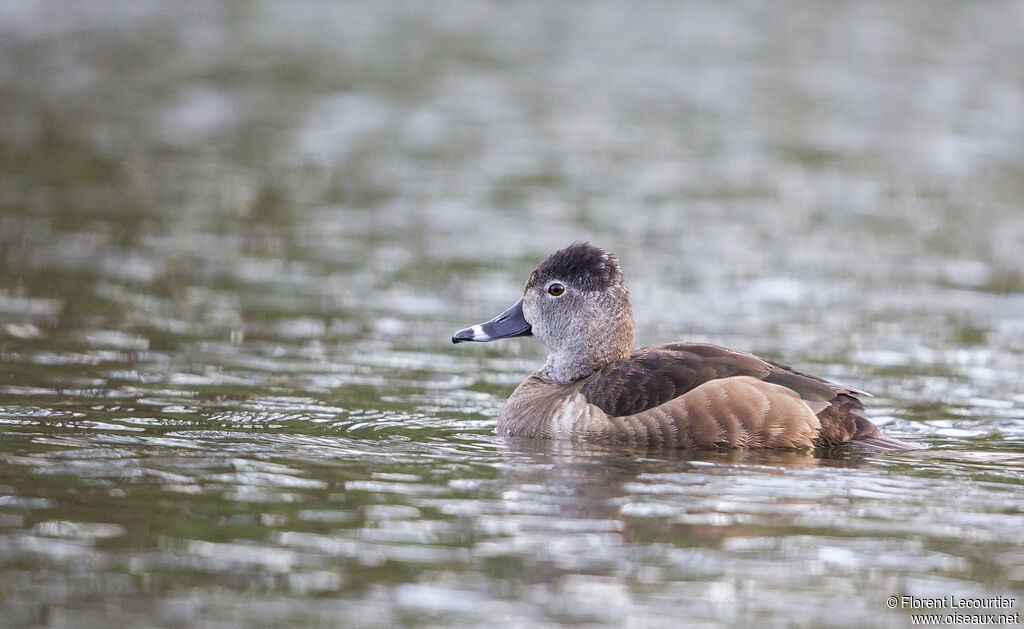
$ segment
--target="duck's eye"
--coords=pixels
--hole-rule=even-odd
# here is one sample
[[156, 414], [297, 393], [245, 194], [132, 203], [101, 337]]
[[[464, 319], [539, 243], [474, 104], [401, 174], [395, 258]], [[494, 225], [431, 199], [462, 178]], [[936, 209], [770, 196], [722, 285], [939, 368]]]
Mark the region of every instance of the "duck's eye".
[[555, 296], [560, 296], [565, 292], [565, 288], [562, 284], [558, 283], [553, 283], [548, 287], [547, 291], [550, 295]]

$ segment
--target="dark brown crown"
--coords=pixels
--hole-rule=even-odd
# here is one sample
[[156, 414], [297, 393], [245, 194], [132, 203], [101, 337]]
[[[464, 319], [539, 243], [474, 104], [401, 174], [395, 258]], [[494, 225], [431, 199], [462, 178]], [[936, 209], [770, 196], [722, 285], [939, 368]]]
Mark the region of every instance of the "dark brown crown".
[[601, 291], [622, 280], [621, 271], [616, 257], [600, 248], [592, 245], [588, 242], [576, 242], [552, 254], [540, 264], [530, 277], [527, 286], [543, 284], [553, 279], [562, 280], [581, 290], [588, 291]]

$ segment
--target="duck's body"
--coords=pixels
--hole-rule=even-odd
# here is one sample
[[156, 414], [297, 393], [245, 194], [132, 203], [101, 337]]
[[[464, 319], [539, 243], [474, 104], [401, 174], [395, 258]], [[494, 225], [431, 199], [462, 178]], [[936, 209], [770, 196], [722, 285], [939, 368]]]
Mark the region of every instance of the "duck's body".
[[885, 442], [876, 427], [859, 413], [864, 407], [855, 396], [859, 393], [750, 355], [707, 344], [678, 343], [646, 347], [574, 383], [547, 382], [539, 371], [518, 386], [504, 406], [496, 431], [503, 436], [565, 439], [668, 448], [805, 448], [841, 445], [855, 439], [879, 446]]
[[706, 344], [678, 343], [650, 346], [633, 352], [634, 327], [629, 298], [615, 257], [586, 243], [577, 243], [548, 257], [531, 276], [521, 301], [494, 320], [457, 332], [452, 341], [481, 340], [536, 334], [552, 349], [545, 366], [517, 387], [503, 408], [497, 429], [504, 436], [577, 440], [613, 444], [681, 448], [806, 448], [841, 445], [852, 441], [878, 451], [914, 447], [883, 436], [862, 413], [864, 406], [856, 396], [865, 394], [752, 355]]

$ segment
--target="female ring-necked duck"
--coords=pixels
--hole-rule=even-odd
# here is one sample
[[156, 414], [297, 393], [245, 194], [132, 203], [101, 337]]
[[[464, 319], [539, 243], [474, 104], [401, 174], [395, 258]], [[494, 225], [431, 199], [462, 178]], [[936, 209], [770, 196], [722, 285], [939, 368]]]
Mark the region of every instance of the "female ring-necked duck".
[[516, 388], [502, 410], [497, 431], [506, 436], [571, 439], [605, 443], [678, 448], [808, 448], [854, 443], [874, 452], [917, 447], [883, 436], [863, 414], [864, 406], [857, 396], [867, 394], [753, 355], [702, 343], [671, 343], [634, 349], [635, 326], [629, 296], [616, 256], [588, 243], [575, 243], [551, 255], [538, 266], [527, 281], [522, 299], [494, 319], [456, 332], [452, 343], [533, 335], [546, 344], [550, 351], [545, 365]]

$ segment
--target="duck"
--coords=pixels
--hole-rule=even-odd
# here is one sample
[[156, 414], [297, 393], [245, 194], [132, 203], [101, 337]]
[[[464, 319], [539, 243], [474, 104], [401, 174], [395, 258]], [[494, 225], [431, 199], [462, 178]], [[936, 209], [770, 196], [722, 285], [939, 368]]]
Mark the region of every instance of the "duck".
[[873, 453], [918, 448], [885, 435], [865, 416], [864, 391], [843, 386], [759, 356], [706, 343], [675, 342], [635, 348], [635, 325], [630, 297], [617, 256], [587, 242], [575, 242], [545, 258], [530, 275], [520, 299], [496, 317], [453, 333], [452, 343], [489, 341], [533, 335], [549, 349], [545, 364], [514, 389], [501, 411], [496, 430], [503, 437], [567, 440], [612, 445], [682, 449], [778, 449], [809, 450], [854, 445]]

